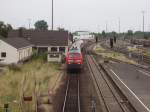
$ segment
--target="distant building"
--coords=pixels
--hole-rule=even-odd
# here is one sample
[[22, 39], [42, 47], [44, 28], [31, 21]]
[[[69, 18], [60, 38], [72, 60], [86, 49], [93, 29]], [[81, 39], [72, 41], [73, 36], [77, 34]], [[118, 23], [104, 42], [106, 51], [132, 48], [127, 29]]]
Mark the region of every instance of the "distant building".
[[25, 39], [23, 38], [18, 38], [14, 37], [16, 38], [12, 38], [2, 39], [0, 41], [0, 63], [3, 64], [9, 64], [16, 63], [27, 60], [28, 59], [32, 56], [32, 47], [33, 45]]
[[73, 34], [75, 34], [73, 37], [74, 40], [83, 39], [81, 40], [94, 39], [94, 35], [93, 35], [88, 31], [77, 31]]
[[[42, 30], [30, 30], [20, 29], [18, 30], [14, 30], [8, 33], [8, 38], [12, 38], [17, 37], [23, 38], [27, 40], [33, 44], [34, 46], [33, 48], [37, 50], [38, 53], [48, 53], [48, 61], [55, 60], [57, 59], [53, 59], [55, 57], [61, 54], [67, 54], [68, 48], [68, 46], [70, 42], [69, 38], [70, 39], [72, 35], [67, 31], [52, 31], [44, 30], [46, 31]], [[56, 56], [52, 56], [52, 54], [55, 54], [53, 53], [57, 54]], [[59, 58], [60, 60], [60, 55]], [[52, 59], [50, 59], [51, 57]]]

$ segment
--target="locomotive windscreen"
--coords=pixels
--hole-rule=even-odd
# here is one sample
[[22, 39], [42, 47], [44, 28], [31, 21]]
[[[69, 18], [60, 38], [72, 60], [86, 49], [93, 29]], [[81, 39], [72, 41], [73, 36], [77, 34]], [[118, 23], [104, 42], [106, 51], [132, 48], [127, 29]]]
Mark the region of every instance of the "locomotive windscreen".
[[70, 53], [69, 56], [69, 58], [76, 58], [80, 57], [80, 53]]

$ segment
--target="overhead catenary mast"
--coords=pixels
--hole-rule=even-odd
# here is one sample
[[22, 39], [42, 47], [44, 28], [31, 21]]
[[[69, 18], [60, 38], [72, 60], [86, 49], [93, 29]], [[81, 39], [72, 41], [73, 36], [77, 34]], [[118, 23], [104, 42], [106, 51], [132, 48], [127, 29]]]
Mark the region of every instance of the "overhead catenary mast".
[[28, 27], [30, 30], [31, 26], [31, 18], [28, 18]]
[[145, 11], [142, 11], [143, 21], [143, 34], [145, 31], [145, 15], [144, 17]]
[[52, 1], [52, 28], [51, 28], [53, 31], [54, 27], [53, 29], [54, 25], [53, 22], [54, 22], [53, 18], [54, 20], [53, 15], [54, 17], [54, 5], [53, 0]]
[[120, 28], [121, 30], [120, 21], [120, 17], [119, 19], [119, 23], [118, 21], [119, 27], [118, 25], [119, 29], [118, 27], [119, 31], [118, 33], [120, 34]]
[[108, 31], [108, 22], [106, 22], [106, 34]]

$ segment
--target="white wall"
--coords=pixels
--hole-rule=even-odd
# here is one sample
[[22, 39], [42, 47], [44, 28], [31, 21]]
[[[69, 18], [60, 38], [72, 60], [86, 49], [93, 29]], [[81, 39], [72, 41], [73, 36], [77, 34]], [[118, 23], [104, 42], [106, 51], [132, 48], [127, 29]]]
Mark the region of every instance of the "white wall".
[[[2, 61], [0, 61], [0, 63], [8, 64], [13, 63], [17, 63], [18, 62], [17, 49], [13, 47], [1, 40], [0, 41], [0, 59], [4, 60]], [[1, 52], [6, 52], [6, 57], [5, 58], [1, 57]]]
[[31, 46], [24, 48], [16, 50], [18, 51], [17, 54], [19, 61], [21, 61], [25, 60], [30, 57], [33, 53], [32, 51], [32, 47]]
[[74, 36], [73, 39], [90, 39], [88, 40], [94, 39], [94, 35], [80, 35], [78, 36]]
[[68, 50], [68, 46], [49, 46], [48, 48], [48, 52], [51, 52], [51, 48], [53, 47], [57, 47], [57, 52], [59, 52], [59, 47], [65, 47], [65, 56], [67, 54]]
[[[62, 58], [62, 55], [60, 53], [59, 56], [60, 57], [50, 57], [50, 54], [48, 54], [47, 57], [48, 61], [51, 62], [61, 62]], [[57, 52], [59, 53], [60, 51], [59, 52], [59, 47], [65, 47], [65, 50], [64, 55], [66, 55], [68, 51], [68, 46], [49, 46], [48, 48], [48, 52], [51, 52], [51, 48], [53, 47], [57, 47]]]
[[60, 56], [56, 57], [50, 57], [51, 54], [48, 54], [47, 58], [48, 62], [61, 62], [62, 58], [61, 54], [56, 54]]
[[[27, 48], [18, 49], [18, 50], [12, 46], [1, 40], [0, 41], [0, 59], [4, 61], [0, 61], [0, 63], [5, 64], [18, 63], [18, 61], [22, 61], [27, 59], [28, 58], [32, 55], [32, 46], [26, 47]], [[6, 52], [6, 57], [5, 58], [1, 57], [1, 53], [3, 52]]]

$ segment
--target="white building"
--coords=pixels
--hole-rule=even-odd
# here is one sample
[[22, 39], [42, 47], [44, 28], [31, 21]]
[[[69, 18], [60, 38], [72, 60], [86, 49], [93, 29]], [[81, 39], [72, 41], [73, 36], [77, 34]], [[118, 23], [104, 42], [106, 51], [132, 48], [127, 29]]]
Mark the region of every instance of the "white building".
[[58, 52], [49, 52], [47, 58], [48, 61], [51, 62], [62, 62], [62, 57], [63, 57], [62, 53]]
[[[53, 63], [53, 61], [60, 62], [61, 58], [62, 57], [63, 57], [63, 55], [67, 54], [69, 42], [70, 42], [69, 39], [71, 36], [69, 32], [67, 31], [53, 31], [45, 30], [47, 31], [43, 30], [29, 30], [22, 29], [18, 30], [12, 30], [12, 31], [8, 33], [8, 37], [11, 38], [18, 37], [23, 38], [27, 40], [34, 45], [34, 49], [36, 49], [38, 53], [48, 53], [47, 57], [48, 61], [52, 61]], [[62, 56], [61, 55], [62, 53]]]
[[32, 44], [31, 44], [26, 40], [23, 38], [9, 38], [5, 39], [1, 39], [0, 42], [0, 63], [3, 64], [10, 64], [14, 63], [15, 64], [19, 62], [24, 61], [30, 58], [32, 54]]
[[48, 53], [47, 60], [50, 62], [61, 62], [64, 55], [65, 56], [67, 54], [68, 50], [68, 46], [49, 46], [48, 49]]
[[75, 36], [74, 34], [73, 39], [76, 40], [80, 39], [85, 40], [83, 39], [87, 40], [88, 39], [89, 40], [94, 39], [94, 34], [93, 36], [90, 32], [86, 31], [76, 31], [77, 36], [76, 34]]

